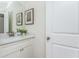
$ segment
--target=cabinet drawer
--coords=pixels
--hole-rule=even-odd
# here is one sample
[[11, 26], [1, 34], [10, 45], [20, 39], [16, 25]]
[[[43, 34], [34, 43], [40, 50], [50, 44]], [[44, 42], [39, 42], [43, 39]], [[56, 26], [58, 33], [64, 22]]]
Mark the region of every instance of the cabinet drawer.
[[32, 40], [25, 40], [17, 42], [14, 43], [1, 46], [0, 47], [0, 54], [1, 52], [0, 57], [4, 57], [11, 54], [17, 52], [15, 51], [19, 51], [20, 53], [20, 49], [26, 47], [32, 46]]

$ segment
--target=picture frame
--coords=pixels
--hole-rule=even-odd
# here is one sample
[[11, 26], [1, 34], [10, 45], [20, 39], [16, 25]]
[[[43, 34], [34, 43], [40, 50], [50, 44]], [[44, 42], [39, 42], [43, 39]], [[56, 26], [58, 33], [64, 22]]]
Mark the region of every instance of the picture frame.
[[26, 25], [30, 25], [34, 24], [34, 8], [32, 8], [30, 9], [25, 11], [24, 14], [24, 21]]
[[23, 13], [21, 12], [19, 13], [17, 13], [16, 16], [16, 22], [17, 26], [21, 26], [23, 23]]

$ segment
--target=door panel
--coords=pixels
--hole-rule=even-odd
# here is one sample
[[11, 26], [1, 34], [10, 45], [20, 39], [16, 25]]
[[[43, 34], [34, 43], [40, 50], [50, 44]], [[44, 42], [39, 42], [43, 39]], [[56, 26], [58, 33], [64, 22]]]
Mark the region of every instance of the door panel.
[[78, 4], [79, 2], [74, 2], [64, 1], [66, 2], [60, 1], [62, 2], [47, 2], [46, 7], [46, 19], [47, 23], [46, 23], [48, 27], [47, 28], [47, 29], [49, 33], [51, 29], [51, 33], [55, 32], [56, 33], [79, 33], [78, 28], [79, 30], [78, 21]]
[[75, 58], [79, 57], [78, 53], [79, 55], [79, 49], [74, 48], [70, 47], [63, 46], [54, 44], [52, 44], [52, 49], [51, 47], [52, 51], [51, 54], [52, 52], [52, 57], [59, 58]]

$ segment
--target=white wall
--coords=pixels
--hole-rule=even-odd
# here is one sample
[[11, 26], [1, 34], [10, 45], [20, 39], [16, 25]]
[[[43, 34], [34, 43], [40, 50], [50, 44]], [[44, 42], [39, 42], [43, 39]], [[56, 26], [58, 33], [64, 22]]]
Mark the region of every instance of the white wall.
[[34, 48], [34, 56], [37, 57], [45, 57], [45, 2], [41, 2], [37, 1], [39, 2], [33, 2], [35, 1], [31, 2], [33, 1], [29, 2], [20, 2], [23, 3], [25, 8], [24, 11], [30, 9], [30, 8], [34, 8], [34, 24], [32, 25], [27, 25], [26, 28], [28, 29], [29, 33], [36, 35], [35, 36], [35, 38], [33, 42], [34, 46], [33, 44]]
[[10, 9], [13, 9], [13, 31], [16, 32], [16, 28], [17, 30], [18, 26], [16, 26], [16, 13], [21, 12], [25, 13], [23, 12], [31, 8], [34, 8], [34, 24], [32, 25], [25, 25], [23, 24], [26, 28], [28, 31], [28, 33], [35, 35], [35, 39], [33, 41], [34, 53], [34, 57], [45, 57], [45, 51], [46, 53], [45, 48], [45, 2], [38, 2], [40, 1], [36, 2], [32, 1], [28, 2], [26, 1], [22, 2], [23, 1], [19, 2], [14, 2]]

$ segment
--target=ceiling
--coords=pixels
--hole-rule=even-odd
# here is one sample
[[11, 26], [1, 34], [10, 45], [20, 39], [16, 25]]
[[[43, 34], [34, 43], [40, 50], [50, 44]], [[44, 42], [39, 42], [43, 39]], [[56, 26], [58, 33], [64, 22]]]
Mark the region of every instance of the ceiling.
[[15, 4], [16, 5], [17, 4], [23, 6], [21, 7], [25, 7], [25, 5], [29, 2], [23, 1], [0, 1], [0, 9], [3, 8], [1, 9], [9, 7], [11, 4]]
[[[10, 5], [12, 5], [10, 4], [14, 2], [14, 3], [17, 1], [0, 1], [0, 8], [5, 8], [9, 6]], [[20, 3], [20, 2], [19, 1], [19, 3]]]

